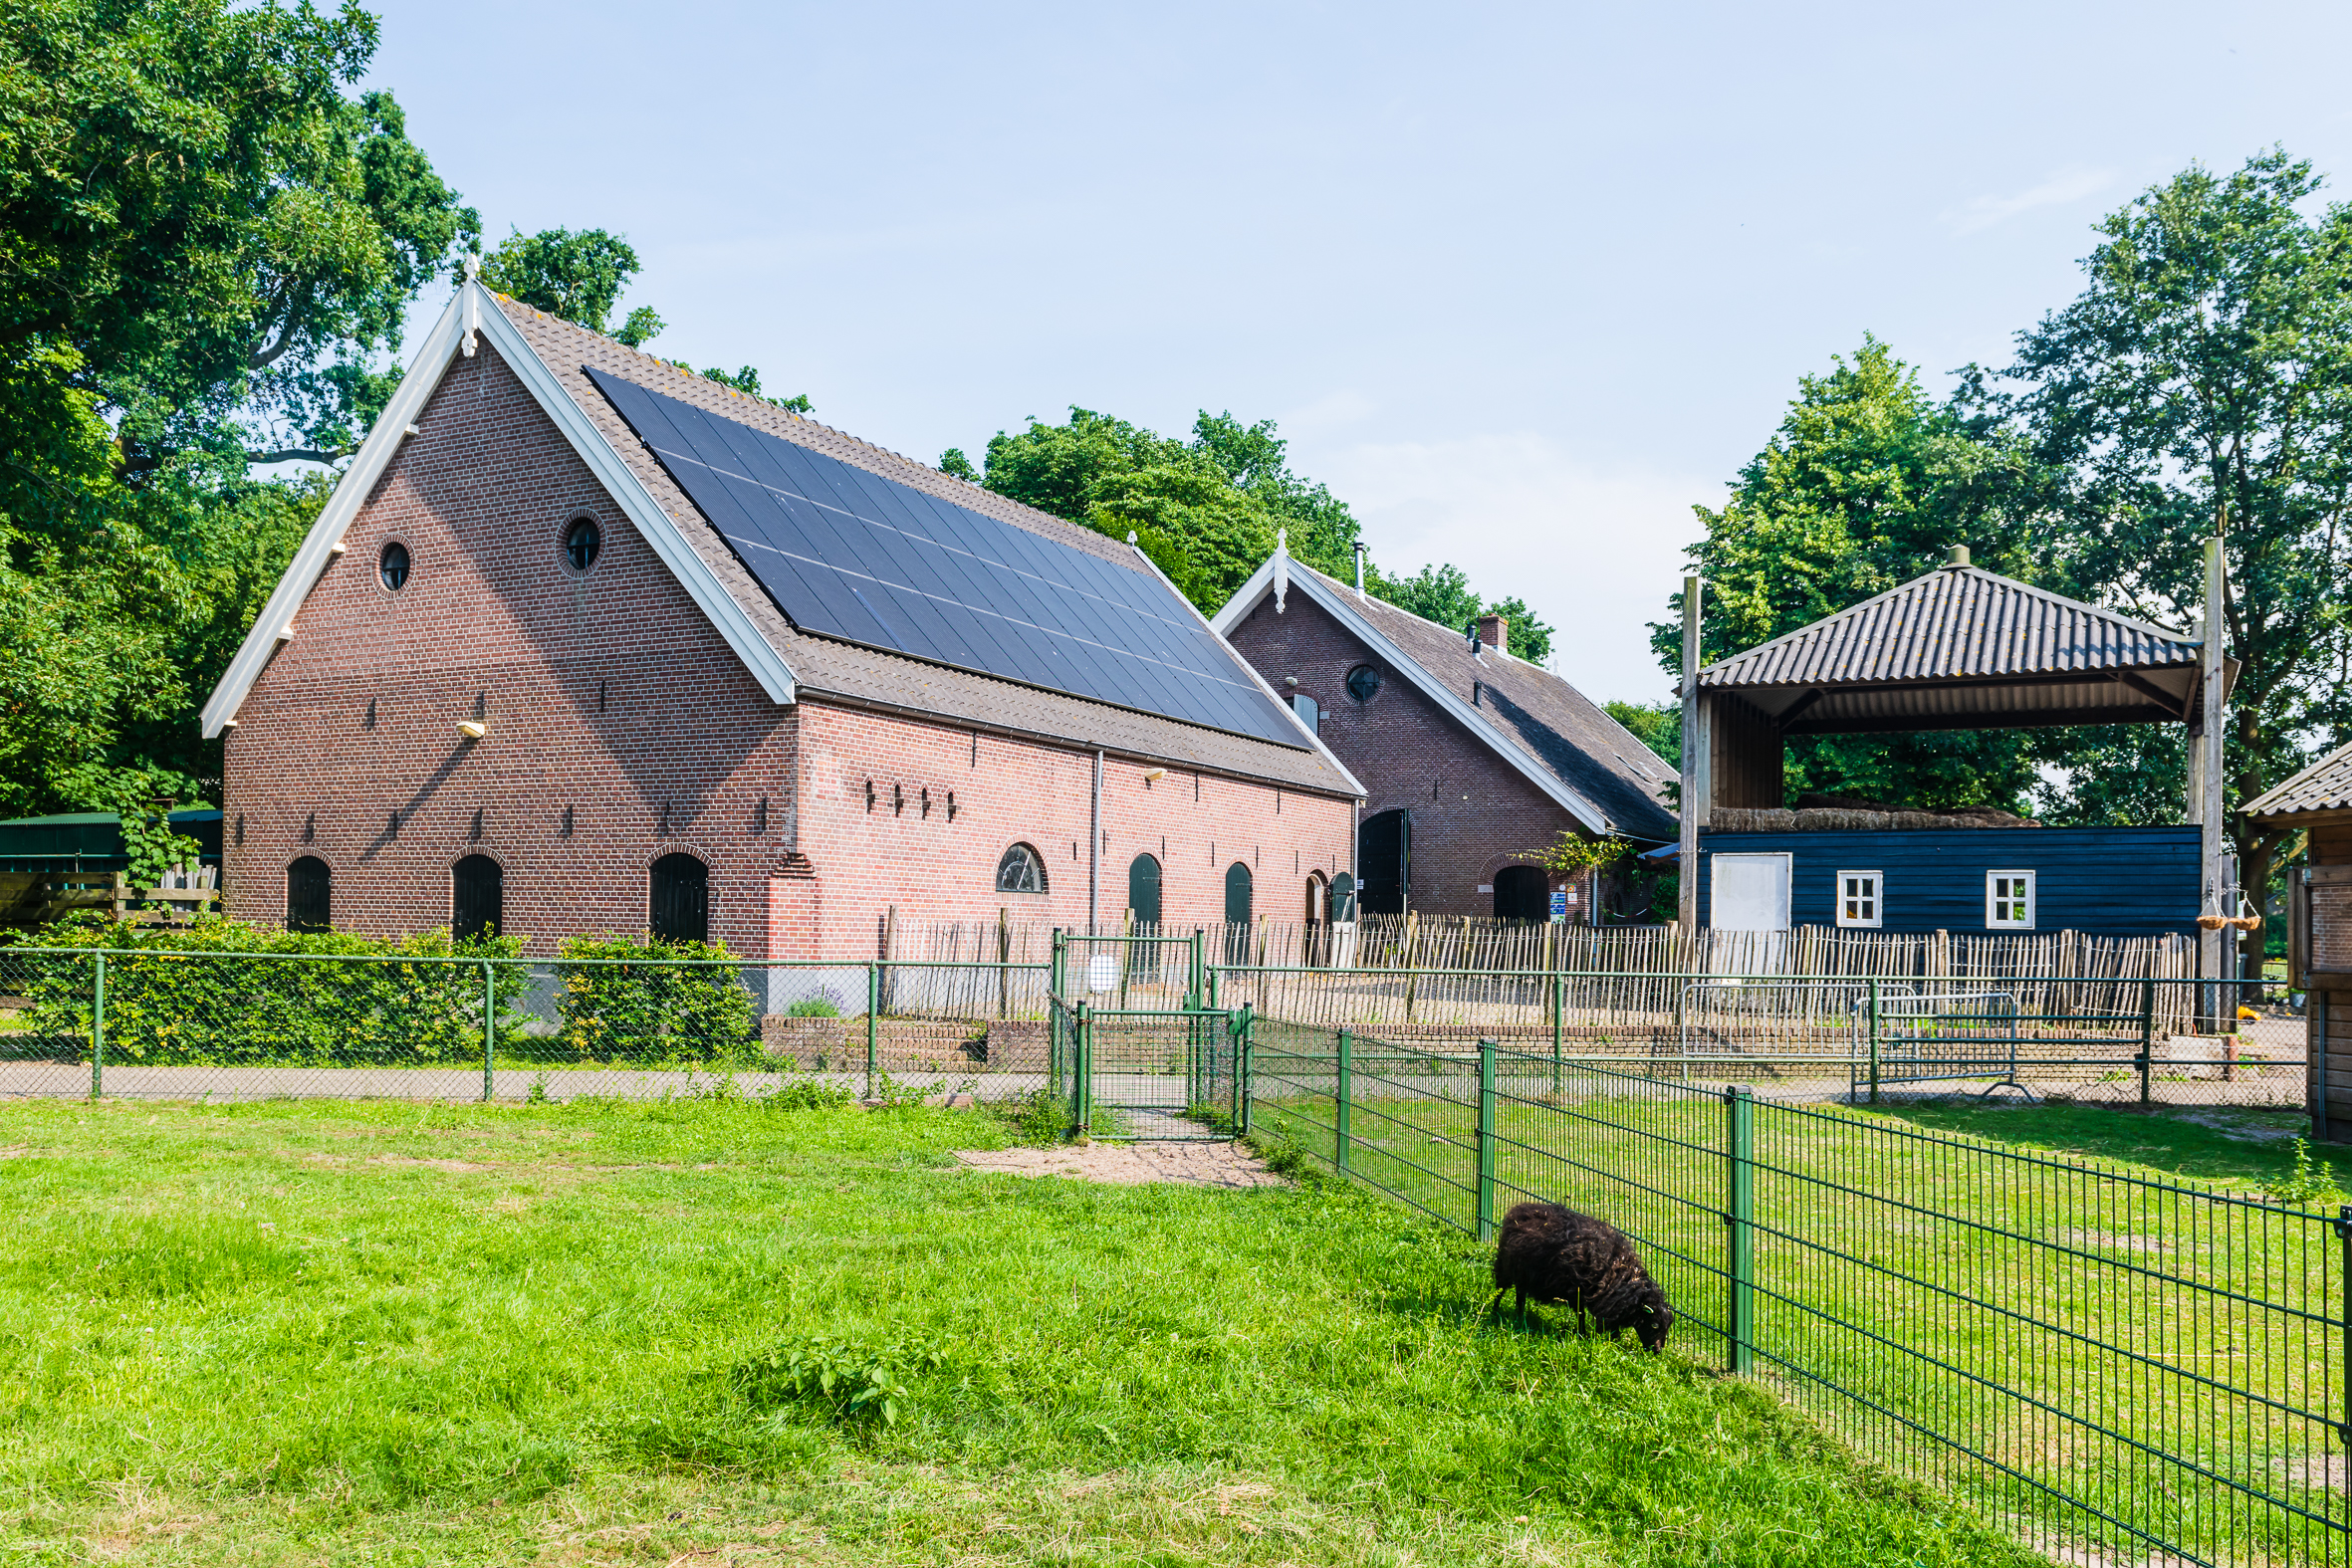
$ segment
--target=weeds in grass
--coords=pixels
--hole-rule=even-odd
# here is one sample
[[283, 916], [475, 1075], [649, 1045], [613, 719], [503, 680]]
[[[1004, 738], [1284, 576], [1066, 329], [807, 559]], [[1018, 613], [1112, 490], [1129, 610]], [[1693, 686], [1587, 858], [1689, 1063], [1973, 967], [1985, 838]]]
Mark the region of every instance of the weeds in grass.
[[856, 1102], [855, 1092], [846, 1086], [831, 1084], [813, 1077], [802, 1077], [789, 1080], [758, 1100], [765, 1108], [780, 1110], [834, 1110], [847, 1108]]
[[1050, 1146], [1065, 1142], [1069, 1128], [1069, 1111], [1065, 1099], [1043, 1087], [987, 1102], [986, 1110], [1009, 1129], [1019, 1143], [1031, 1146]]
[[2288, 1173], [2269, 1188], [2268, 1195], [2273, 1202], [2285, 1205], [2341, 1204], [2347, 1197], [2338, 1184], [2333, 1168], [2313, 1160], [2307, 1139], [2299, 1136], [2293, 1140], [2293, 1151]]
[[906, 1380], [939, 1369], [945, 1358], [938, 1345], [925, 1341], [875, 1346], [853, 1340], [810, 1338], [786, 1343], [736, 1366], [730, 1378], [733, 1387], [753, 1409], [766, 1412], [797, 1403], [816, 1407], [839, 1424], [853, 1427], [878, 1421], [883, 1426], [894, 1425], [912, 1398]]
[[871, 1107], [878, 1110], [902, 1110], [920, 1106], [931, 1090], [923, 1086], [899, 1082], [887, 1073], [881, 1073], [875, 1080], [869, 1102]]

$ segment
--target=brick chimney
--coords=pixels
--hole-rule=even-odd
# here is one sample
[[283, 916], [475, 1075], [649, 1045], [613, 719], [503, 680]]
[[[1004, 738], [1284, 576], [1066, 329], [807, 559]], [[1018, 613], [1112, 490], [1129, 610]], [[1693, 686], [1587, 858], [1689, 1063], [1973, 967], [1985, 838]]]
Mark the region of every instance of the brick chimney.
[[1482, 644], [1499, 652], [1508, 653], [1508, 622], [1505, 617], [1494, 614], [1480, 616], [1477, 622], [1477, 634]]

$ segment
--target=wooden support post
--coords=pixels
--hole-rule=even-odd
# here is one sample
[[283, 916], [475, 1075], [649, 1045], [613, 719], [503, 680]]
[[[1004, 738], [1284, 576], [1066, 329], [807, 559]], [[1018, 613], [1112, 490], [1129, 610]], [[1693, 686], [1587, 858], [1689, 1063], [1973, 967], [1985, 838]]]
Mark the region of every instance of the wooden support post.
[[1681, 706], [1681, 795], [1679, 809], [1680, 834], [1678, 857], [1678, 922], [1683, 934], [1696, 932], [1698, 905], [1698, 837], [1704, 802], [1696, 787], [1705, 771], [1700, 758], [1700, 731], [1697, 677], [1700, 666], [1701, 605], [1704, 581], [1694, 573], [1684, 577]]
[[[2222, 539], [2209, 540], [2206, 549], [2206, 605], [2201, 660], [2204, 733], [2202, 738], [2203, 782], [2200, 820], [2204, 911], [2218, 912], [2227, 919], [2237, 911], [2222, 907], [2223, 811], [2226, 792], [2225, 700], [2226, 581]], [[2222, 979], [2222, 957], [2232, 928], [2225, 926], [2219, 931], [2200, 931], [2200, 977], [2214, 982]], [[2221, 1027], [2222, 986], [2200, 986], [2200, 1032], [2215, 1032]]]

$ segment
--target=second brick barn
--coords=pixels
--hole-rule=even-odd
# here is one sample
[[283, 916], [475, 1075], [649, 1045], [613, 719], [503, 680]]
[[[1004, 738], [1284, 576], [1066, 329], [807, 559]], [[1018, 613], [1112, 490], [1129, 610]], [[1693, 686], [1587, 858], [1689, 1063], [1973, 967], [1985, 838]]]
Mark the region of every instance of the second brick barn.
[[[1547, 919], [1556, 890], [1564, 919], [1599, 924], [1588, 889], [1546, 874], [1534, 857], [1565, 831], [1580, 837], [1621, 836], [1640, 846], [1672, 840], [1679, 829], [1666, 797], [1678, 776], [1603, 710], [1560, 677], [1508, 651], [1509, 625], [1492, 615], [1471, 629], [1440, 626], [1277, 555], [1216, 614], [1215, 624], [1274, 687], [1283, 692], [1367, 790], [1358, 848], [1361, 906], [1366, 913]], [[1613, 918], [1670, 919], [1672, 913], [1613, 908]]]
[[[536, 953], [580, 932], [708, 936], [751, 958], [858, 957], [871, 952], [884, 914], [1118, 927], [1127, 909], [1180, 928], [1295, 911], [1352, 865], [1358, 784], [1133, 550], [467, 284], [460, 289], [205, 709], [206, 734], [225, 734], [223, 880], [232, 917], [387, 935], [441, 926], [527, 935]], [[1121, 572], [1112, 592], [1160, 609], [1173, 648], [1144, 650], [1152, 682], [1210, 678], [1226, 704], [1264, 705], [1255, 735], [1165, 716], [1184, 699], [1131, 707], [812, 631], [794, 621], [751, 566], [743, 522], [710, 517], [614, 404], [634, 386], [717, 417], [706, 428], [791, 442], [876, 508], [913, 508], [984, 531], [1009, 523], [1046, 553], [1076, 551]], [[899, 621], [930, 612], [900, 584], [862, 580]]]

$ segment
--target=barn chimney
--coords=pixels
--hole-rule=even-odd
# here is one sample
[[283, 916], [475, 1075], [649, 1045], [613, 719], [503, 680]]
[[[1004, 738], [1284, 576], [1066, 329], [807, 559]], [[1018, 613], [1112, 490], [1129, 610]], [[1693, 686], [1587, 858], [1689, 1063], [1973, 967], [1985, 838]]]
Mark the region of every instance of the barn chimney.
[[1482, 644], [1499, 652], [1508, 654], [1508, 620], [1504, 617], [1495, 613], [1480, 616], [1477, 623], [1477, 634]]

